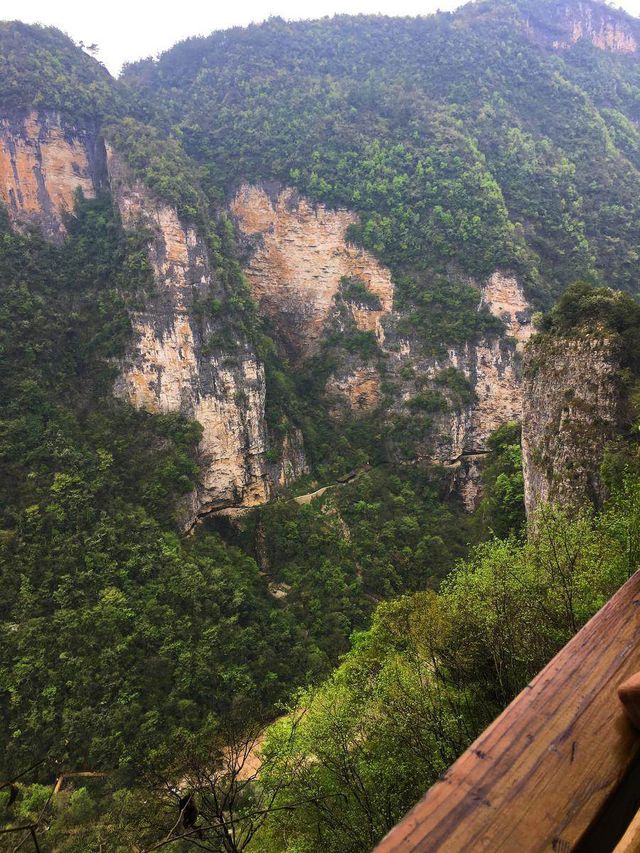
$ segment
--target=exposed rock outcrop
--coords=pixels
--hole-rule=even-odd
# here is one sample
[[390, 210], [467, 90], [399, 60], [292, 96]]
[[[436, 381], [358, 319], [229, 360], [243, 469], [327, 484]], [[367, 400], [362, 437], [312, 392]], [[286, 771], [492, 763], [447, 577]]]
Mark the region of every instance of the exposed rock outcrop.
[[583, 39], [590, 41], [594, 46], [602, 50], [620, 53], [637, 53], [640, 40], [640, 30], [636, 20], [617, 9], [608, 8], [602, 3], [589, 0], [581, 0], [570, 2], [560, 0], [551, 9], [545, 4], [527, 17], [527, 24], [532, 35], [555, 49], [566, 49]]
[[444, 436], [449, 432], [452, 440], [448, 456], [454, 466], [460, 467], [459, 484], [465, 506], [471, 511], [476, 507], [480, 494], [480, 476], [479, 459], [487, 453], [487, 439], [500, 426], [511, 421], [520, 421], [523, 407], [521, 360], [514, 344], [501, 338], [495, 338], [475, 344], [467, 345], [461, 350], [450, 352], [451, 364], [465, 375], [474, 391], [475, 400], [470, 407], [453, 415]]
[[525, 295], [521, 285], [515, 276], [497, 270], [487, 281], [484, 286], [482, 292], [481, 306], [486, 306], [490, 313], [501, 320], [504, 324], [507, 336], [514, 340], [518, 353], [523, 351], [533, 332], [531, 321], [531, 307]]
[[505, 326], [506, 338], [496, 337], [451, 351], [449, 356], [452, 365], [463, 372], [469, 380], [474, 392], [475, 402], [464, 416], [466, 422], [463, 429], [452, 429], [453, 434], [465, 436], [459, 454], [469, 454], [475, 451], [485, 451], [488, 437], [500, 426], [509, 421], [520, 421], [523, 402], [521, 362], [519, 355], [532, 335], [531, 310], [521, 286], [515, 276], [496, 271], [488, 280], [483, 289], [481, 302], [495, 316], [502, 320]]
[[243, 185], [231, 203], [231, 209], [242, 233], [253, 240], [253, 247], [245, 271], [261, 313], [269, 318], [293, 358], [298, 359], [316, 352], [343, 278], [356, 278], [378, 299], [379, 307], [374, 308], [353, 304], [351, 310], [357, 328], [364, 331], [374, 331], [380, 343], [384, 340], [382, 317], [393, 309], [393, 286], [390, 273], [369, 253], [349, 243], [346, 238], [347, 227], [357, 222], [357, 216], [346, 210], [331, 210], [320, 204], [313, 204], [290, 188], [265, 184], [256, 186]]
[[[7, 115], [0, 120], [0, 197], [15, 228], [37, 226], [49, 240], [64, 239], [66, 218], [73, 210], [76, 191], [92, 198], [100, 188], [110, 186], [125, 229], [143, 227], [149, 231], [148, 253], [157, 286], [142, 309], [133, 316], [134, 338], [114, 391], [138, 407], [154, 412], [180, 412], [199, 421], [204, 430], [198, 452], [202, 475], [198, 488], [182, 508], [182, 520], [186, 526], [200, 513], [226, 506], [251, 506], [265, 502], [277, 491], [307, 472], [301, 433], [296, 430], [270, 442], [265, 421], [265, 371], [251, 346], [240, 334], [230, 335], [226, 328], [224, 342], [211, 346], [211, 339], [221, 336], [220, 323], [200, 321], [194, 303], [217, 296], [223, 299], [212, 274], [205, 244], [194, 227], [181, 221], [173, 207], [159, 200], [139, 181], [134, 179], [115, 152], [107, 148], [96, 128], [86, 125], [68, 125], [57, 113], [32, 111]], [[270, 445], [275, 452], [266, 457]]]
[[275, 484], [277, 490], [286, 488], [309, 472], [309, 467], [306, 458], [302, 431], [296, 428], [292, 428], [281, 438], [279, 457], [277, 461], [269, 466], [269, 479], [271, 484]]
[[179, 412], [198, 421], [204, 429], [199, 449], [201, 481], [186, 511], [187, 519], [200, 513], [229, 506], [252, 506], [267, 502], [271, 493], [266, 461], [267, 439], [264, 416], [265, 400], [265, 370], [246, 340], [237, 335], [226, 346], [214, 345], [211, 349], [205, 344], [220, 331], [214, 320], [197, 319], [195, 301], [224, 297], [213, 278], [205, 245], [195, 227], [181, 221], [174, 208], [155, 198], [141, 182], [133, 178], [116, 153], [108, 148], [107, 161], [112, 192], [126, 228], [146, 228], [151, 234], [148, 250], [157, 290], [147, 301], [144, 310], [134, 316], [134, 341], [116, 385], [116, 392], [137, 406], [153, 412]]
[[[397, 352], [391, 354], [394, 376], [401, 376], [403, 368], [411, 367], [422, 383], [426, 378], [434, 381], [452, 368], [461, 373], [468, 383], [474, 398], [465, 405], [455, 406], [437, 418], [436, 429], [423, 450], [433, 462], [450, 468], [454, 475], [454, 482], [468, 510], [474, 510], [480, 496], [480, 463], [487, 450], [487, 439], [503, 423], [521, 420], [523, 402], [521, 354], [532, 333], [531, 308], [516, 276], [497, 270], [484, 284], [479, 295], [479, 307], [484, 306], [504, 323], [506, 333], [480, 341], [450, 348], [444, 358], [426, 359], [420, 356], [419, 348], [413, 341], [403, 341]], [[416, 390], [412, 382], [404, 383], [403, 398], [407, 402]]]
[[[293, 190], [275, 185], [241, 186], [230, 207], [247, 244], [245, 270], [260, 310], [295, 360], [314, 355], [326, 334], [347, 334], [349, 326], [376, 334], [389, 377], [396, 383], [396, 397], [389, 402], [391, 413], [407, 416], [407, 407], [419, 387], [452, 367], [464, 374], [473, 391], [474, 401], [437, 419], [436, 430], [425, 436], [424, 457], [453, 468], [467, 507], [473, 510], [479, 496], [479, 458], [485, 453], [488, 436], [503, 423], [522, 417], [520, 355], [531, 334], [531, 309], [515, 276], [498, 270], [479, 289], [479, 307], [485, 307], [504, 322], [505, 333], [480, 342], [450, 349], [445, 358], [426, 358], [418, 341], [397, 338], [393, 330], [398, 317], [393, 308], [393, 286], [390, 273], [372, 255], [351, 245], [347, 240], [347, 228], [358, 220], [353, 213], [312, 204]], [[329, 378], [326, 389], [334, 403], [333, 416], [364, 414], [383, 403], [382, 380], [377, 363], [364, 363], [358, 356], [346, 356]], [[345, 279], [357, 279], [374, 300], [345, 296], [342, 285]], [[415, 381], [405, 379], [406, 374], [415, 376]]]
[[[143, 228], [149, 232], [148, 252], [156, 287], [133, 317], [134, 337], [115, 387], [116, 394], [151, 412], [180, 412], [199, 421], [204, 429], [199, 449], [201, 481], [182, 512], [185, 526], [202, 512], [261, 504], [307, 472], [301, 433], [294, 429], [277, 438], [268, 434], [265, 417], [266, 374], [251, 344], [224, 318], [203, 314], [197, 307], [214, 298], [224, 305], [227, 299], [211, 268], [206, 245], [199, 232], [132, 175], [117, 153], [105, 146], [96, 128], [66, 126], [57, 114], [29, 112], [0, 119], [0, 195], [16, 228], [37, 224], [50, 239], [62, 240], [78, 188], [88, 197], [109, 186], [126, 229]], [[521, 396], [518, 353], [530, 335], [529, 306], [515, 277], [498, 271], [486, 281], [478, 300], [505, 322], [506, 336], [452, 349], [441, 359], [423, 357], [418, 342], [396, 338], [392, 275], [369, 253], [348, 242], [347, 229], [358, 221], [354, 213], [311, 203], [290, 188], [267, 184], [241, 187], [230, 206], [247, 249], [246, 273], [261, 312], [269, 321], [295, 361], [314, 355], [329, 330], [373, 332], [392, 379], [408, 368], [427, 381], [452, 366], [463, 373], [474, 391], [474, 402], [441, 416], [425, 450], [426, 458], [458, 468], [461, 490], [470, 509], [477, 499], [477, 460], [483, 453], [488, 435], [504, 421], [520, 418]], [[385, 402], [379, 365], [354, 355], [338, 366], [327, 382], [328, 394], [338, 401], [341, 413], [364, 414]], [[403, 411], [415, 388], [402, 377], [390, 410]], [[388, 328], [394, 345], [385, 345]]]
[[331, 375], [326, 387], [329, 396], [335, 396], [353, 412], [357, 415], [372, 410], [380, 404], [381, 398], [381, 379], [377, 367], [370, 365], [356, 366], [353, 370]]
[[79, 188], [87, 198], [93, 197], [104, 179], [104, 147], [96, 128], [88, 125], [81, 126], [65, 124], [57, 113], [15, 112], [0, 119], [0, 200], [5, 204], [13, 227], [22, 228], [28, 225], [38, 226], [48, 239], [61, 240], [65, 233], [65, 217], [73, 211], [75, 194]]
[[623, 418], [623, 398], [620, 381], [620, 345], [614, 336], [596, 333], [573, 338], [554, 338], [544, 334], [533, 340], [526, 352], [522, 436], [526, 511], [530, 518], [540, 504], [547, 502], [575, 505], [589, 501], [599, 506], [605, 493], [600, 477], [600, 468], [607, 442], [615, 437]]

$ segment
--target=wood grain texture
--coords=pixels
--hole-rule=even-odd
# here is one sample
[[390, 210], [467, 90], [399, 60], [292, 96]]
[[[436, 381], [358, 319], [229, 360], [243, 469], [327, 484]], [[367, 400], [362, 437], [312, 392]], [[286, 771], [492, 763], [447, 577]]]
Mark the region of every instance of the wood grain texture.
[[637, 730], [640, 730], [640, 673], [636, 673], [618, 687], [618, 696], [631, 722]]
[[623, 837], [616, 847], [614, 853], [637, 853], [640, 849], [640, 813], [638, 813], [629, 826]]
[[378, 846], [375, 853], [460, 853], [468, 851], [511, 851], [569, 853], [589, 827], [620, 782], [640, 746], [640, 735], [633, 729], [616, 694], [618, 686], [640, 669], [640, 572], [636, 573], [567, 645], [457, 761], [396, 828]]

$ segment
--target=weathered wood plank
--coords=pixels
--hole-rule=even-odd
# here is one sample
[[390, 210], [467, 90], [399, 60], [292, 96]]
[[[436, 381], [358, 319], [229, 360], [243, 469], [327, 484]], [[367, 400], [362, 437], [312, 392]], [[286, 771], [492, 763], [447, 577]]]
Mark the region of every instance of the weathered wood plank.
[[640, 668], [640, 571], [632, 577], [471, 746], [395, 829], [376, 847], [376, 853], [460, 853], [464, 851], [513, 851], [569, 853], [592, 823], [630, 765], [640, 745], [640, 737], [630, 723], [617, 696], [617, 687]]

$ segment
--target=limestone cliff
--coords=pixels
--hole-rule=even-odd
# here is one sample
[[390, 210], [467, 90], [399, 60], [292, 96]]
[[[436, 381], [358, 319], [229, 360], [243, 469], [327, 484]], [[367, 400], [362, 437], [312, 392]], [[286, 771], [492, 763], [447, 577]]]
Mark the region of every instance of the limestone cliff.
[[[521, 420], [523, 402], [521, 360], [522, 353], [532, 333], [531, 308], [516, 277], [497, 270], [482, 286], [478, 307], [484, 306], [504, 323], [506, 334], [448, 349], [445, 359], [421, 360], [414, 344], [407, 340], [395, 356], [400, 365], [412, 364], [419, 374], [434, 379], [453, 367], [465, 377], [473, 393], [473, 401], [461, 407], [456, 407], [439, 418], [436, 433], [425, 450], [433, 461], [446, 466], [452, 470], [467, 509], [474, 510], [480, 495], [480, 461], [487, 451], [487, 438], [503, 423]], [[405, 387], [404, 396], [408, 398], [415, 389]]]
[[[276, 439], [268, 434], [265, 417], [265, 371], [251, 345], [226, 317], [226, 296], [211, 268], [206, 245], [199, 232], [132, 175], [116, 152], [104, 144], [96, 128], [68, 126], [57, 114], [32, 112], [5, 116], [0, 122], [0, 195], [16, 228], [37, 224], [50, 239], [62, 239], [78, 188], [89, 198], [102, 188], [110, 188], [125, 229], [144, 228], [148, 234], [148, 251], [156, 287], [133, 317], [134, 338], [123, 362], [114, 391], [134, 405], [155, 412], [180, 412], [199, 421], [204, 429], [199, 451], [201, 479], [183, 512], [185, 526], [200, 513], [230, 507], [249, 507], [263, 503], [307, 471], [301, 433], [295, 429]], [[327, 382], [328, 399], [336, 401], [332, 416], [361, 414], [385, 405], [389, 414], [405, 413], [417, 389], [452, 367], [463, 373], [472, 388], [474, 400], [440, 415], [417, 456], [452, 467], [469, 509], [474, 506], [478, 491], [477, 462], [484, 452], [488, 435], [504, 421], [518, 419], [521, 413], [519, 354], [530, 333], [529, 307], [517, 279], [501, 271], [478, 285], [478, 301], [505, 322], [505, 335], [451, 349], [443, 358], [424, 357], [419, 342], [398, 336], [392, 276], [374, 256], [348, 242], [347, 230], [357, 219], [354, 213], [314, 204], [286, 186], [243, 185], [230, 203], [246, 252], [246, 274], [260, 310], [296, 364], [317, 353], [325, 334], [355, 330], [374, 333], [388, 375], [397, 385], [394, 397], [384, 391], [380, 364], [366, 362], [355, 356], [343, 359]], [[197, 306], [216, 300], [224, 309], [216, 316], [201, 313]]]
[[[505, 421], [520, 420], [522, 409], [520, 355], [531, 334], [531, 309], [515, 276], [498, 270], [478, 287], [478, 303], [504, 322], [505, 334], [451, 349], [444, 358], [424, 357], [420, 342], [397, 335], [395, 329], [399, 317], [394, 308], [392, 275], [371, 255], [347, 242], [347, 228], [357, 220], [353, 213], [313, 204], [289, 188], [265, 184], [256, 186], [242, 185], [230, 206], [245, 242], [246, 254], [245, 270], [262, 315], [268, 318], [278, 338], [296, 362], [316, 353], [322, 340], [330, 333], [339, 340], [351, 327], [376, 334], [387, 380], [392, 380], [396, 388], [390, 399], [383, 396], [379, 365], [345, 354], [326, 384], [331, 415], [351, 417], [385, 405], [390, 416], [410, 417], [410, 401], [427, 383], [452, 368], [464, 375], [473, 391], [473, 401], [436, 419], [436, 430], [426, 434], [417, 455], [452, 468], [468, 509], [474, 509], [479, 493], [479, 459], [486, 451], [487, 437]], [[354, 279], [362, 284], [355, 296], [343, 290], [342, 282]]]
[[141, 182], [133, 178], [116, 152], [106, 149], [110, 186], [125, 228], [144, 228], [151, 234], [148, 249], [157, 289], [134, 317], [134, 339], [116, 385], [116, 392], [138, 407], [154, 412], [179, 412], [198, 421], [203, 429], [199, 452], [201, 480], [184, 513], [187, 522], [200, 513], [232, 506], [254, 506], [267, 502], [275, 485], [285, 485], [306, 471], [298, 434], [286, 438], [277, 471], [267, 461], [268, 439], [265, 422], [265, 369], [244, 336], [225, 329], [225, 341], [220, 342], [222, 320], [200, 318], [196, 303], [226, 298], [212, 273], [205, 243], [195, 227], [182, 221], [173, 207], [154, 197]]
[[206, 247], [196, 228], [180, 220], [174, 208], [156, 198], [141, 182], [134, 179], [116, 153], [106, 146], [96, 127], [68, 124], [56, 113], [30, 111], [0, 117], [0, 197], [15, 228], [38, 227], [49, 240], [64, 239], [66, 217], [72, 213], [77, 189], [90, 198], [100, 189], [110, 187], [125, 229], [143, 227], [149, 234], [148, 251], [156, 286], [142, 309], [133, 315], [134, 337], [115, 386], [115, 393], [139, 407], [154, 412], [180, 412], [199, 421], [204, 431], [198, 451], [201, 471], [199, 486], [182, 510], [182, 522], [188, 526], [199, 513], [226, 506], [251, 506], [265, 502], [278, 490], [304, 474], [307, 470], [301, 434], [296, 430], [276, 439], [268, 435], [265, 420], [265, 369], [242, 334], [229, 332], [222, 319], [201, 320], [196, 306], [197, 300], [225, 299], [212, 274]]
[[619, 53], [637, 53], [640, 40], [640, 31], [637, 21], [621, 11], [590, 0], [560, 0], [549, 8], [549, 4], [536, 5], [530, 4], [533, 9], [526, 18], [528, 30], [535, 40], [540, 41], [555, 49], [563, 50], [569, 48], [580, 40], [587, 40], [599, 49]]
[[[326, 389], [330, 397], [336, 398], [338, 404], [346, 405], [349, 410], [357, 415], [374, 409], [381, 403], [381, 379], [376, 366], [360, 364], [356, 365], [349, 365], [341, 371], [333, 373], [327, 383]], [[341, 412], [340, 408], [334, 408], [332, 412], [333, 416], [339, 416]]]
[[375, 332], [380, 344], [384, 341], [383, 316], [391, 311], [393, 302], [393, 286], [390, 273], [369, 253], [348, 243], [345, 236], [348, 226], [357, 223], [356, 215], [346, 210], [331, 210], [320, 204], [314, 205], [291, 188], [265, 184], [257, 186], [243, 185], [232, 202], [231, 209], [243, 234], [253, 240], [253, 248], [245, 271], [261, 313], [270, 319], [293, 358], [300, 358], [313, 354], [317, 349], [343, 278], [354, 278], [362, 282], [370, 293], [377, 297], [378, 307], [372, 308], [355, 303], [351, 305], [351, 312], [358, 330]]
[[73, 126], [63, 122], [58, 113], [14, 112], [0, 118], [0, 200], [4, 203], [14, 227], [21, 228], [30, 225], [38, 226], [49, 239], [60, 240], [65, 234], [64, 217], [73, 211], [75, 193], [79, 188], [87, 198], [93, 197], [104, 179], [104, 149], [96, 128], [87, 124]]
[[463, 435], [464, 439], [459, 443], [454, 440], [452, 458], [486, 450], [486, 440], [500, 425], [506, 422], [520, 419], [522, 412], [521, 362], [519, 357], [532, 334], [531, 311], [521, 286], [514, 276], [496, 272], [488, 280], [482, 290], [481, 304], [486, 305], [490, 312], [502, 320], [505, 326], [506, 334], [449, 351], [449, 361], [452, 366], [462, 371], [470, 381], [475, 395], [475, 401], [468, 411], [456, 417], [458, 421], [462, 420], [464, 427], [453, 427], [451, 433], [455, 436]]
[[618, 433], [623, 415], [623, 400], [620, 383], [620, 346], [615, 338], [595, 331], [573, 338], [555, 338], [544, 334], [535, 338], [526, 351], [522, 439], [526, 510], [529, 517], [543, 502], [558, 502], [571, 505], [589, 501], [599, 505], [604, 495], [599, 471], [606, 444]]

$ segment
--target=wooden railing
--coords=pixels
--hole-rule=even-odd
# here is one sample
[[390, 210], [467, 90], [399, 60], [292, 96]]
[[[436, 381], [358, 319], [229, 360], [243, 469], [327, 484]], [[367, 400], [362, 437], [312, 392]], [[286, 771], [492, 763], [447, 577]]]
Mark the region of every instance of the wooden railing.
[[528, 853], [536, 851], [599, 853], [640, 851], [640, 739], [617, 694], [618, 686], [640, 670], [640, 571], [633, 576], [471, 746], [378, 846], [375, 853], [499, 853]]

